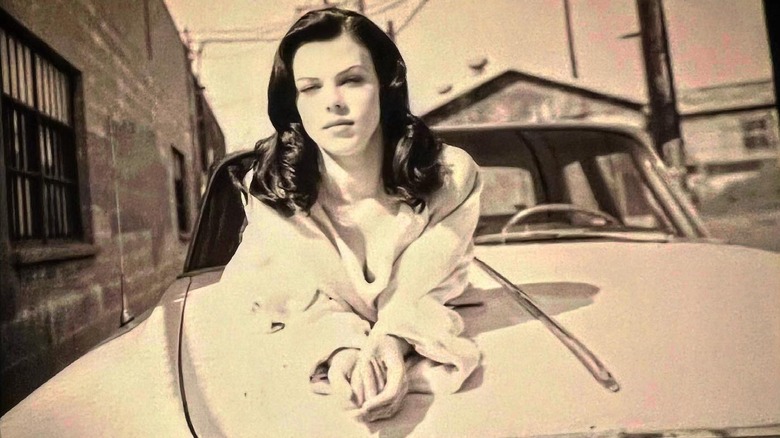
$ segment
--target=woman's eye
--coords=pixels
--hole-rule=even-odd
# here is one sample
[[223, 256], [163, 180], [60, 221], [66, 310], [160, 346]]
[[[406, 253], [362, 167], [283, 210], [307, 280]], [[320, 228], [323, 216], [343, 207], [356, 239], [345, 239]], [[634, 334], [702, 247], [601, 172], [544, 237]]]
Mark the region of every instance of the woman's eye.
[[320, 87], [316, 85], [309, 85], [307, 86], [302, 87], [299, 89], [299, 93], [305, 93], [310, 92], [315, 90]]
[[343, 82], [346, 83], [351, 83], [358, 84], [363, 82], [363, 78], [359, 76], [351, 76], [346, 78], [345, 78]]

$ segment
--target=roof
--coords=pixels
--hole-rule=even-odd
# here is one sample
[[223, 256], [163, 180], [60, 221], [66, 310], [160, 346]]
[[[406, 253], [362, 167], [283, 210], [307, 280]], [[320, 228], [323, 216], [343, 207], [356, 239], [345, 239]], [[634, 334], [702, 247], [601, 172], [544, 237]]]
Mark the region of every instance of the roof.
[[625, 97], [610, 94], [580, 86], [512, 69], [505, 69], [499, 71], [474, 77], [460, 84], [453, 85], [454, 90], [447, 93], [419, 113], [422, 118], [433, 117], [443, 113], [452, 113], [466, 106], [474, 100], [468, 98], [476, 96], [478, 101], [498, 92], [509, 85], [522, 81], [561, 90], [587, 98], [596, 100], [605, 101], [635, 111], [641, 111], [647, 103]]
[[766, 79], [736, 83], [730, 83], [692, 89], [680, 89], [677, 93], [677, 105], [681, 116], [710, 115], [737, 111], [772, 107], [775, 103], [774, 87], [771, 79]]

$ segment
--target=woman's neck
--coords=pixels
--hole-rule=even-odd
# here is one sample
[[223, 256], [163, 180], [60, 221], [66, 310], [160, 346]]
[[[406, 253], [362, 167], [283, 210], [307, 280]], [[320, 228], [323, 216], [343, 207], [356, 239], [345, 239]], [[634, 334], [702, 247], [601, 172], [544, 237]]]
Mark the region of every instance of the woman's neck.
[[322, 153], [324, 170], [322, 174], [321, 192], [321, 200], [334, 206], [355, 202], [363, 199], [377, 197], [384, 193], [382, 175], [383, 148], [381, 130], [377, 130], [369, 141], [369, 145], [360, 153], [354, 155], [337, 157]]

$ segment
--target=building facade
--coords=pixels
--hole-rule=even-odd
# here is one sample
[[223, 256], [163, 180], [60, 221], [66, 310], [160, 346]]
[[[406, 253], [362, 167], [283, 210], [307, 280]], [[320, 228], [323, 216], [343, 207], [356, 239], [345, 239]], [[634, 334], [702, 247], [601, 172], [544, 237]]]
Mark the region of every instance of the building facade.
[[681, 121], [681, 131], [686, 151], [686, 163], [691, 170], [706, 172], [720, 169], [724, 170], [754, 167], [764, 162], [776, 162], [778, 158], [780, 139], [778, 132], [778, 117], [775, 105], [772, 80], [768, 80], [723, 85], [678, 91], [678, 105]]
[[181, 269], [210, 166], [226, 152], [222, 133], [190, 69], [187, 50], [163, 1], [113, 2], [70, 0], [55, 2], [31, 2], [23, 0], [0, 0], [0, 59], [2, 119], [0, 166], [0, 349], [0, 409], [5, 412], [28, 393], [127, 321], [151, 307]]

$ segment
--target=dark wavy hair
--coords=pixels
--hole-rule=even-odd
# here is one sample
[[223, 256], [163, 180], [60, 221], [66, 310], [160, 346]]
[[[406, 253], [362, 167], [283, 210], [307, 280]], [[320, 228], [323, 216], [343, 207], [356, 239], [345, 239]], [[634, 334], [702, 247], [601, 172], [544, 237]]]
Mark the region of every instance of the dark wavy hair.
[[308, 213], [317, 199], [320, 180], [320, 150], [305, 131], [297, 107], [297, 95], [292, 68], [293, 59], [299, 47], [308, 42], [331, 40], [343, 34], [349, 34], [370, 52], [379, 81], [380, 117], [384, 143], [382, 174], [384, 190], [420, 212], [425, 206], [426, 198], [442, 185], [440, 157], [442, 146], [424, 123], [410, 113], [405, 64], [397, 47], [385, 32], [361, 14], [336, 8], [328, 8], [307, 13], [296, 22], [282, 39], [276, 53], [268, 89], [268, 114], [277, 133], [255, 145], [256, 159], [252, 169], [254, 173], [249, 189], [250, 193], [284, 214], [291, 215], [298, 210]]

